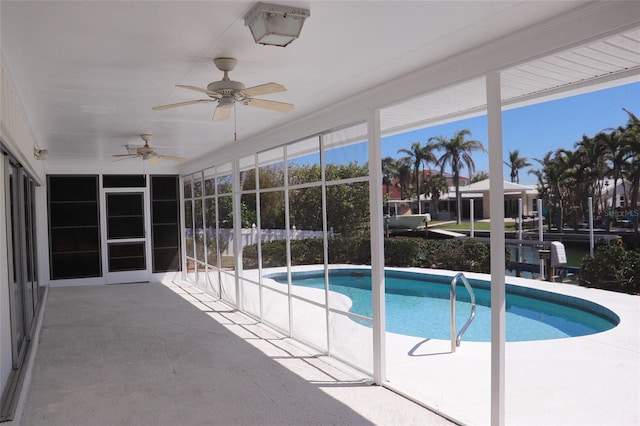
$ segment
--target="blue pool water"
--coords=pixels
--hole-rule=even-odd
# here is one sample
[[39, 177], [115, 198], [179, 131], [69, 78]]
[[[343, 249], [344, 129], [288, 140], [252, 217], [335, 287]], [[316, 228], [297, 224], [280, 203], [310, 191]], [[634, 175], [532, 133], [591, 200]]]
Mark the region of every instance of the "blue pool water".
[[[586, 300], [540, 290], [506, 284], [506, 338], [508, 342], [553, 339], [580, 336], [606, 331], [616, 326], [619, 322], [617, 315], [605, 307]], [[449, 293], [451, 278], [403, 271], [386, 271], [386, 329], [390, 332], [418, 337], [444, 339], [450, 339], [450, 308]], [[370, 271], [359, 269], [340, 269], [330, 271], [329, 280], [330, 290], [344, 294], [352, 300], [351, 312], [371, 318], [372, 311]], [[476, 298], [476, 317], [464, 334], [463, 341], [490, 341], [490, 298], [489, 281], [469, 280], [474, 290]], [[294, 285], [324, 289], [324, 271], [296, 272], [292, 273]], [[471, 307], [468, 294], [461, 282], [457, 288], [456, 323], [459, 331], [469, 316]], [[286, 274], [272, 274], [266, 276], [280, 282], [286, 283]], [[369, 321], [362, 324], [370, 326]]]

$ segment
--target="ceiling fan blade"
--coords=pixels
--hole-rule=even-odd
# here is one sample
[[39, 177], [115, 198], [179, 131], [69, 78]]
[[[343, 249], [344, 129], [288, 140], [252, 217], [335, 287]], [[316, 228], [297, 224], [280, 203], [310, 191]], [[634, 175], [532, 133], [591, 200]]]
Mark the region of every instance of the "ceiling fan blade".
[[247, 99], [247, 104], [251, 106], [267, 109], [280, 112], [288, 112], [294, 109], [294, 105], [293, 104], [261, 99], [252, 99]]
[[216, 92], [210, 91], [204, 88], [196, 87], [198, 86], [184, 85], [176, 85], [176, 87], [178, 87], [196, 91], [209, 95], [220, 95]]
[[114, 155], [111, 156], [115, 157], [136, 157], [139, 155], [135, 154], [118, 154]]
[[158, 154], [157, 157], [168, 160], [182, 162], [186, 161], [188, 159], [184, 158], [175, 156], [164, 155]]
[[112, 157], [119, 157], [113, 159], [114, 162], [119, 161], [121, 161], [129, 159], [138, 158], [139, 156], [135, 154], [131, 155], [115, 155]]
[[215, 109], [212, 119], [214, 121], [220, 121], [225, 120], [230, 118], [231, 110], [231, 108], [223, 108], [219, 106]]
[[248, 97], [252, 97], [253, 96], [270, 94], [274, 93], [283, 92], [287, 89], [282, 85], [277, 83], [271, 82], [264, 84], [260, 85], [251, 87], [241, 90], [241, 92]]
[[206, 102], [211, 102], [214, 100], [210, 99], [201, 99], [199, 100], [194, 100], [175, 103], [157, 106], [152, 107], [152, 110], [161, 110], [178, 107], [189, 105]]
[[159, 160], [158, 160], [157, 156], [151, 156], [148, 160], [149, 165], [154, 166], [156, 166], [160, 164]]

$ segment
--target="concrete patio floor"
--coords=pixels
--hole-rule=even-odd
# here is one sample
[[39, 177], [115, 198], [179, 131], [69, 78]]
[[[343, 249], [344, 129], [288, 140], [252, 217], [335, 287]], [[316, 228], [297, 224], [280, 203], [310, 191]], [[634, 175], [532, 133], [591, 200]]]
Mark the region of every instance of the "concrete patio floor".
[[13, 422], [25, 425], [192, 425], [209, 424], [232, 425], [303, 425], [322, 424], [447, 425], [449, 421], [383, 387], [373, 386], [363, 377], [307, 352], [289, 340], [276, 335], [254, 321], [188, 284], [160, 284], [152, 283], [83, 287], [49, 288], [41, 331], [26, 400], [22, 405], [23, 415]]

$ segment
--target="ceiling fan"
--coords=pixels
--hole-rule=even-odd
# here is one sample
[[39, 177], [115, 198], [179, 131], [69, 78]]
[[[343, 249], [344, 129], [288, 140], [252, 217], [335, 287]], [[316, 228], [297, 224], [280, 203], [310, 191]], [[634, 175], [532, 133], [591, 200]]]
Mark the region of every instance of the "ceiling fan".
[[229, 79], [228, 73], [234, 69], [238, 61], [233, 58], [215, 58], [213, 61], [217, 68], [224, 73], [222, 80], [209, 83], [206, 89], [194, 86], [186, 85], [176, 85], [176, 87], [184, 88], [206, 94], [209, 98], [156, 106], [151, 109], [156, 110], [161, 110], [200, 103], [217, 102], [217, 106], [212, 117], [212, 121], [219, 121], [228, 119], [231, 113], [231, 109], [237, 102], [246, 105], [282, 112], [288, 112], [295, 108], [293, 104], [254, 98], [253, 96], [264, 95], [286, 91], [285, 87], [277, 83], [273, 82], [251, 87], [245, 88], [243, 83]]
[[161, 164], [160, 163], [159, 159], [169, 160], [182, 162], [187, 160], [185, 158], [173, 156], [158, 154], [153, 148], [149, 146], [149, 141], [153, 135], [150, 134], [141, 134], [140, 136], [145, 143], [143, 146], [136, 146], [126, 145], [129, 154], [117, 154], [112, 157], [123, 157], [120, 159], [135, 158], [141, 158], [144, 160], [148, 160], [148, 163], [153, 166]]

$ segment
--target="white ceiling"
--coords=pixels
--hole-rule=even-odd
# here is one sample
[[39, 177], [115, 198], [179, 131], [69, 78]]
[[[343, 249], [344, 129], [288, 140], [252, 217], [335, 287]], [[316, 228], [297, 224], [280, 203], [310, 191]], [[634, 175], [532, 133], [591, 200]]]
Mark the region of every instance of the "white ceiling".
[[[285, 48], [256, 45], [242, 19], [255, 2], [241, 1], [107, 1], [103, 2], [83, 1], [0, 1], [0, 39], [4, 66], [10, 72], [40, 148], [48, 148], [52, 162], [71, 158], [107, 164], [113, 154], [126, 154], [125, 144], [140, 144], [139, 133], [153, 133], [152, 145], [161, 153], [193, 159], [233, 143], [234, 123], [242, 140], [305, 116], [401, 76], [590, 3], [583, 1], [375, 1], [335, 1], [277, 2], [310, 8], [311, 15], [305, 24], [300, 38]], [[241, 105], [237, 107], [237, 121], [211, 122], [215, 104], [200, 104], [153, 112], [151, 106], [202, 98], [198, 93], [174, 87], [177, 83], [202, 87], [223, 77], [211, 60], [222, 55], [237, 58], [239, 63], [229, 76], [248, 87], [272, 81], [285, 85], [288, 91], [263, 97], [297, 105], [291, 113], [281, 113]]]

